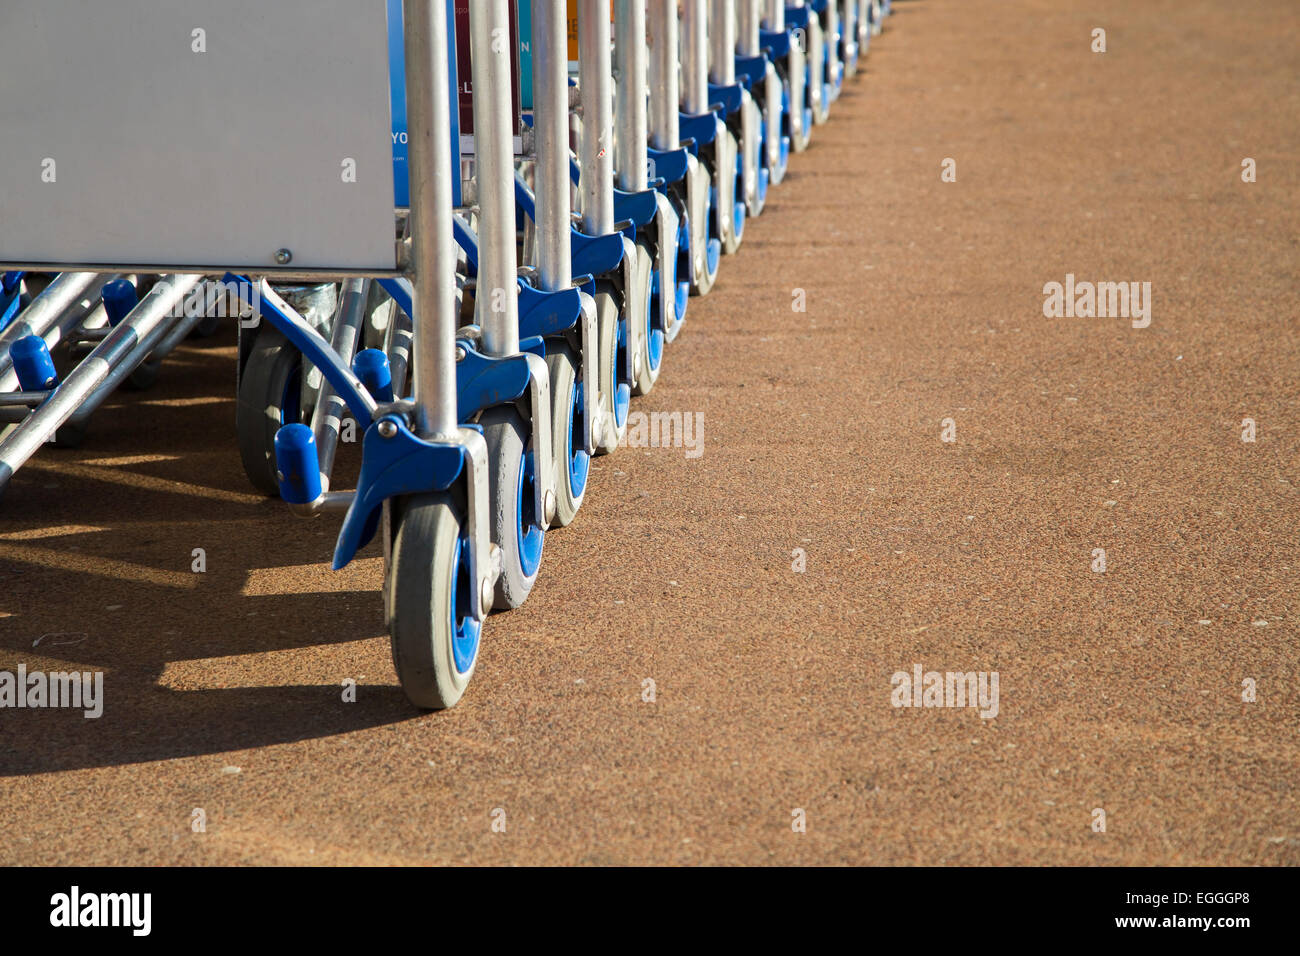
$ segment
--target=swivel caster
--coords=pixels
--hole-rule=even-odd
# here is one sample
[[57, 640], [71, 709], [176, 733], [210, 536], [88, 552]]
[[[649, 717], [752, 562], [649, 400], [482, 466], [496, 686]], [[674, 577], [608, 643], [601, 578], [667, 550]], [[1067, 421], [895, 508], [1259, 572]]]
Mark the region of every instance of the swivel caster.
[[789, 63], [789, 72], [785, 81], [786, 113], [787, 129], [791, 150], [797, 154], [806, 150], [810, 142], [813, 123], [813, 117], [809, 102], [808, 74], [805, 57], [794, 43], [792, 47]]
[[636, 245], [637, 260], [635, 274], [635, 286], [630, 295], [637, 308], [630, 313], [638, 327], [637, 346], [633, 361], [633, 376], [632, 395], [646, 395], [652, 390], [659, 376], [662, 364], [664, 337], [664, 332], [658, 328], [655, 320], [654, 299], [652, 295], [653, 258], [649, 249], [642, 242]]
[[630, 396], [630, 389], [619, 381], [619, 341], [622, 322], [619, 311], [617, 294], [610, 284], [599, 282], [594, 297], [597, 313], [597, 332], [600, 367], [598, 396], [603, 428], [595, 444], [595, 450], [598, 455], [610, 454], [620, 445], [626, 433]]
[[584, 498], [591, 459], [585, 449], [585, 436], [588, 425], [584, 413], [584, 390], [586, 383], [578, 378], [579, 360], [569, 345], [548, 343], [546, 360], [550, 374], [552, 414], [552, 436], [555, 473], [556, 508], [553, 526], [567, 527], [575, 518]]
[[[724, 255], [733, 255], [738, 251], [743, 240], [746, 215], [744, 197], [742, 165], [743, 159], [736, 140], [728, 130], [720, 139], [719, 160], [722, 174], [717, 177], [719, 200], [716, 205], [717, 227]], [[724, 190], [729, 201], [721, 201]], [[720, 143], [725, 137], [725, 144]]]
[[471, 616], [473, 578], [469, 560], [469, 544], [461, 511], [448, 491], [394, 500], [390, 506], [394, 532], [384, 585], [384, 602], [394, 664], [405, 695], [415, 706], [426, 709], [443, 709], [453, 706], [463, 694], [473, 674], [481, 638], [481, 623]]
[[237, 438], [242, 462], [249, 480], [257, 490], [269, 496], [279, 496], [274, 447], [275, 435], [281, 426], [306, 421], [309, 417], [302, 408], [302, 356], [280, 332], [265, 324], [258, 331], [240, 378], [236, 415]]
[[712, 235], [709, 226], [713, 213], [713, 199], [708, 170], [703, 164], [693, 164], [690, 174], [693, 178], [691, 204], [687, 222], [690, 228], [690, 253], [691, 257], [690, 284], [691, 294], [702, 296], [709, 293], [716, 282], [722, 251], [721, 241]]

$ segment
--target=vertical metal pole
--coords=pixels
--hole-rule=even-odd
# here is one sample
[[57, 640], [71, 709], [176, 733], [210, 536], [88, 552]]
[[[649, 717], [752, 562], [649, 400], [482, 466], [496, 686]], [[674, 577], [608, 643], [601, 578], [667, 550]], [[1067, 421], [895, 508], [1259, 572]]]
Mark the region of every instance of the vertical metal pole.
[[754, 57], [760, 55], [759, 10], [760, 0], [738, 0], [736, 48], [738, 54], [745, 57]]
[[618, 81], [617, 92], [615, 134], [615, 166], [619, 188], [626, 191], [637, 192], [647, 189], [647, 114], [646, 81], [647, 54], [646, 47], [646, 0], [615, 0], [615, 33], [614, 67]]
[[682, 108], [685, 113], [696, 115], [707, 112], [709, 108], [707, 82], [708, 56], [708, 15], [707, 0], [683, 0], [681, 27], [682, 85]]
[[708, 29], [710, 44], [710, 66], [709, 77], [714, 84], [728, 86], [735, 84], [736, 15], [735, 0], [711, 0], [711, 15]]
[[470, 20], [474, 129], [479, 227], [479, 267], [476, 291], [476, 319], [482, 329], [484, 351], [491, 355], [509, 355], [519, 351], [513, 152], [510, 29], [507, 0], [481, 0], [472, 8]]
[[764, 8], [762, 20], [764, 28], [770, 31], [777, 32], [784, 31], [785, 27], [784, 11], [785, 7], [785, 0], [764, 0]]
[[584, 231], [593, 235], [606, 235], [614, 232], [612, 128], [610, 0], [579, 0], [579, 76], [583, 114], [583, 134], [581, 138], [581, 209]]
[[532, 0], [533, 51], [534, 130], [537, 154], [535, 187], [538, 270], [542, 289], [555, 292], [572, 286], [570, 241], [569, 113], [567, 75], [567, 29], [565, 5], [557, 0]]
[[649, 112], [650, 140], [654, 148], [662, 151], [675, 150], [680, 146], [679, 131], [680, 90], [679, 73], [679, 26], [676, 0], [649, 0], [650, 47], [649, 74], [650, 99]]
[[414, 394], [418, 433], [424, 438], [453, 436], [458, 425], [454, 348], [456, 325], [455, 277], [456, 257], [453, 241], [448, 41], [449, 31], [444, 0], [404, 0], [410, 184], [410, 218], [415, 316]]

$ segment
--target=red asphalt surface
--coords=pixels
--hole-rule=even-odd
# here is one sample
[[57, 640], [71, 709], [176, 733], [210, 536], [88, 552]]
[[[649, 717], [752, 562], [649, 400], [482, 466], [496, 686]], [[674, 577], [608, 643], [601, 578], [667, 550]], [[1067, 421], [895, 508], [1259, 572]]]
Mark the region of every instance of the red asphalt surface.
[[[97, 721], [67, 710], [0, 710], [0, 862], [12, 864], [765, 864], [1300, 864], [1300, 705], [1296, 615], [1300, 236], [1300, 8], [1288, 0], [922, 0], [903, 2], [838, 102], [706, 299], [695, 299], [657, 389], [634, 409], [703, 415], [702, 450], [628, 447], [595, 462], [586, 504], [573, 527], [548, 534], [541, 578], [527, 606], [488, 622], [476, 678], [452, 712], [417, 714], [398, 688], [380, 612], [381, 559], [374, 545], [344, 573], [327, 570], [338, 518], [303, 521], [249, 492], [234, 442], [234, 330], [185, 346], [148, 393], [115, 395], [79, 451], [44, 450], [14, 479], [0, 507], [0, 670], [103, 670], [106, 708]], [[1151, 282], [1151, 325], [1120, 318], [1045, 318], [1043, 286], [1077, 280]], [[998, 672], [998, 712], [892, 706], [892, 674], [927, 670]], [[1257, 161], [1257, 182], [1241, 181], [1245, 157]], [[1106, 29], [1107, 52], [1091, 52], [1096, 27]], [[193, 549], [205, 549], [206, 573], [192, 572]]]

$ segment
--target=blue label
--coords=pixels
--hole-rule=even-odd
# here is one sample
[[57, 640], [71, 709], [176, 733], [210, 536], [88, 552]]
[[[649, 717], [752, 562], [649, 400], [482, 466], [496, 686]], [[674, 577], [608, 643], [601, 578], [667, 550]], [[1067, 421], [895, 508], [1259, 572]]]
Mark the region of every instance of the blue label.
[[[407, 103], [405, 83], [405, 58], [403, 24], [403, 0], [388, 0], [389, 49], [393, 161], [394, 166], [395, 206], [410, 207], [408, 150]], [[449, 79], [451, 128], [449, 134], [451, 138], [453, 163], [453, 205], [461, 205], [461, 186], [459, 172], [459, 133], [456, 67], [454, 57], [449, 56]], [[454, 0], [447, 0], [447, 24], [454, 24]], [[455, 48], [454, 40], [449, 35], [448, 50]]]

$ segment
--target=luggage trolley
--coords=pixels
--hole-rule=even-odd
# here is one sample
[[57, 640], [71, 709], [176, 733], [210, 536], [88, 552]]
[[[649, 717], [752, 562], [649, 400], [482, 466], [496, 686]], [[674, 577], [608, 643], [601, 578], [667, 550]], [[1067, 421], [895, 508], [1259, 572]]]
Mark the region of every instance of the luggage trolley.
[[[802, 150], [889, 10], [882, 0], [620, 0], [490, 0], [468, 6], [437, 0], [121, 0], [110, 8], [72, 0], [10, 0], [16, 29], [0, 35], [9, 103], [42, 102], [43, 111], [0, 110], [0, 221], [0, 491], [43, 443], [78, 444], [89, 416], [117, 386], [148, 387], [162, 358], [188, 334], [210, 334], [222, 318], [240, 318], [238, 446], [251, 482], [304, 517], [343, 512], [333, 565], [341, 569], [378, 534], [385, 556], [383, 604], [396, 670], [411, 702], [433, 710], [456, 704], [473, 675], [486, 614], [523, 603], [537, 578], [547, 527], [570, 524], [583, 500], [591, 455], [614, 451], [624, 436], [631, 395], [648, 393], [684, 320], [689, 293], [704, 294], [785, 171], [791, 149]], [[356, 490], [335, 490], [332, 472], [342, 425], [350, 416], [363, 434]], [[51, 353], [72, 361], [61, 375]]]
[[520, 80], [531, 79], [531, 125], [534, 150], [531, 187], [523, 177], [516, 177], [517, 204], [525, 219], [526, 250], [531, 250], [531, 278], [520, 281], [521, 338], [541, 341], [550, 378], [555, 509], [553, 525], [566, 526], [574, 520], [584, 498], [592, 454], [604, 430], [603, 409], [610, 405], [602, 389], [602, 363], [608, 369], [616, 359], [616, 350], [601, 351], [596, 302], [590, 292], [593, 280], [586, 276], [573, 280], [573, 255], [583, 241], [571, 219], [570, 91], [567, 66], [565, 5], [547, 0], [520, 0], [521, 40], [528, 40], [531, 64]]
[[807, 52], [807, 8], [795, 4], [796, 0], [787, 8], [785, 0], [763, 0], [760, 41], [769, 54], [783, 86], [783, 134], [793, 152], [803, 152], [809, 144], [813, 120], [810, 98], [810, 75]]
[[[407, 696], [422, 708], [454, 705], [473, 674], [483, 620], [492, 605], [503, 553], [491, 540], [492, 451], [484, 425], [463, 426], [457, 410], [456, 293], [448, 71], [449, 2], [406, 0], [403, 16], [409, 146], [410, 212], [406, 238], [397, 240], [390, 143], [386, 5], [382, 0], [289, 0], [256, 8], [257, 30], [249, 30], [253, 5], [212, 0], [119, 0], [110, 7], [67, 0], [12, 0], [22, 42], [0, 43], [11, 101], [44, 103], [44, 109], [7, 117], [8, 137], [0, 145], [0, 271], [63, 271], [22, 315], [28, 328], [49, 330], [100, 295], [109, 314], [115, 308], [106, 291], [117, 274], [161, 277], [70, 375], [31, 397], [37, 409], [0, 447], [0, 484], [93, 394], [151, 343], [157, 345], [184, 294], [220, 276], [219, 292], [249, 304], [306, 359], [364, 428], [362, 465], [355, 492], [328, 490], [322, 483], [320, 451], [311, 425], [293, 421], [278, 428], [274, 442], [280, 494], [298, 514], [346, 511], [333, 560], [341, 568], [378, 533], [385, 550], [384, 606], [397, 670]], [[355, 310], [368, 278], [384, 281], [412, 317], [412, 389], [393, 395], [367, 370], [365, 383], [343, 354], [273, 288], [271, 283], [344, 284], [343, 311]], [[40, 184], [42, 156], [59, 159], [58, 183]], [[68, 56], [49, 57], [42, 41], [55, 37]], [[229, 150], [214, 152], [202, 133], [218, 133]], [[516, 472], [523, 467], [523, 448], [511, 446]], [[105, 133], [93, 152], [83, 146], [98, 131]], [[220, 56], [199, 52], [199, 37]]]

